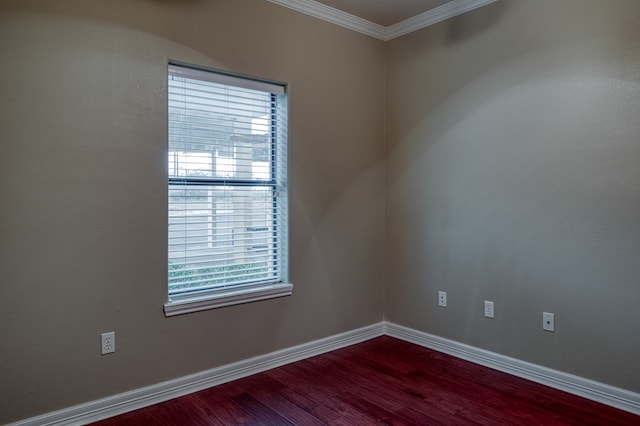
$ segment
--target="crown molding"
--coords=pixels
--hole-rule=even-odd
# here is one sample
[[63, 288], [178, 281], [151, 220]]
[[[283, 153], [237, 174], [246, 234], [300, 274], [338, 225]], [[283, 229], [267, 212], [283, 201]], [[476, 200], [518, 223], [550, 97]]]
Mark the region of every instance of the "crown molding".
[[268, 1], [326, 21], [372, 37], [384, 41], [388, 41], [448, 19], [497, 1], [498, 0], [453, 0], [440, 6], [393, 25], [386, 27], [369, 21], [318, 2], [313, 0], [266, 0]]
[[266, 0], [272, 3], [280, 5], [294, 10], [361, 33], [378, 39], [383, 40], [386, 35], [386, 27], [369, 21], [334, 8], [317, 2], [312, 0]]
[[498, 0], [452, 0], [452, 1], [403, 21], [392, 25], [385, 28], [385, 38], [382, 40], [387, 41], [396, 38], [454, 17], [497, 1]]

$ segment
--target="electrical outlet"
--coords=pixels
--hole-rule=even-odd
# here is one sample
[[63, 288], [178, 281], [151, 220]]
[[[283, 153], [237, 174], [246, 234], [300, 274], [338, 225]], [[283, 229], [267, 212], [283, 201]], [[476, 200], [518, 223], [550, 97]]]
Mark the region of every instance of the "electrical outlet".
[[494, 302], [492, 301], [485, 301], [484, 304], [484, 313], [485, 317], [490, 318], [494, 318]]
[[103, 355], [115, 352], [115, 332], [111, 332], [103, 333], [101, 335], [101, 354]]
[[555, 316], [553, 313], [543, 312], [543, 330], [551, 332], [555, 332]]
[[447, 307], [447, 293], [443, 291], [439, 291], [438, 294], [438, 305], [441, 307]]

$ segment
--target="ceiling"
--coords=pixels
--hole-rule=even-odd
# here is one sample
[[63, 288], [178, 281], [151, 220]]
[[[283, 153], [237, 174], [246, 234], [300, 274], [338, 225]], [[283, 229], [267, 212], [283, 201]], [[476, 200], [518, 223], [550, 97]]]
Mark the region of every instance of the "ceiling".
[[401, 22], [412, 17], [428, 11], [451, 1], [452, 0], [315, 0], [318, 2], [385, 27]]

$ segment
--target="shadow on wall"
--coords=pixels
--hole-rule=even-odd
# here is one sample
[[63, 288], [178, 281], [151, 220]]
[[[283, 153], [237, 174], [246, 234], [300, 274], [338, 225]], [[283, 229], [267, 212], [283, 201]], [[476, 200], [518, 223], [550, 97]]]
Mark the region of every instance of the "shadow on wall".
[[[78, 19], [87, 22], [92, 21], [104, 25], [114, 25], [154, 35], [197, 51], [210, 58], [224, 57], [227, 69], [278, 79], [259, 70], [251, 72], [247, 68], [247, 63], [254, 65], [259, 60], [260, 65], [269, 69], [273, 59], [273, 49], [268, 48], [270, 40], [281, 35], [281, 28], [270, 21], [278, 19], [278, 14], [267, 15], [276, 6], [261, 0], [226, 1], [192, 0], [114, 0], [107, 2], [79, 2], [62, 0], [58, 2], [43, 2], [35, 0], [8, 1], [2, 3], [1, 10], [29, 13], [60, 15], [67, 19]], [[262, 37], [257, 40], [265, 46], [261, 49], [254, 48], [255, 39], [251, 36], [257, 32], [258, 27], [262, 32]], [[229, 42], [228, 34], [236, 34], [233, 38], [233, 43]], [[236, 19], [241, 12], [247, 19]], [[244, 13], [251, 7], [251, 14]], [[253, 55], [247, 55], [246, 51], [252, 51]]]
[[[509, 8], [513, 9], [514, 3], [501, 1], [390, 42], [389, 47], [387, 127], [387, 154], [404, 167], [428, 150], [433, 143], [492, 98], [529, 82], [564, 75], [570, 79], [575, 70], [590, 69], [597, 73], [607, 72], [604, 64], [635, 60], [633, 54], [620, 55], [626, 51], [633, 52], [637, 29], [618, 24], [616, 15], [601, 9], [590, 11], [579, 21], [566, 23], [562, 17], [549, 17], [549, 28], [541, 31], [539, 23], [546, 15], [537, 9], [514, 12], [522, 22], [522, 26], [510, 25], [508, 38], [494, 29]], [[535, 14], [533, 22], [525, 21], [525, 16]], [[425, 138], [425, 127], [431, 137]]]
[[[450, 100], [466, 87], [501, 64], [510, 61], [512, 52], [503, 47], [504, 40], [498, 40], [494, 50], [490, 52], [481, 52], [475, 46], [476, 40], [488, 37], [510, 5], [503, 2], [497, 2], [476, 10], [389, 42], [388, 46], [387, 107], [387, 149], [391, 152], [426, 118], [438, 110], [442, 110]], [[473, 110], [483, 99], [476, 99], [462, 108], [467, 111]], [[429, 142], [422, 140], [420, 150], [428, 149]], [[445, 128], [445, 122], [438, 121], [438, 128]], [[450, 120], [452, 116], [445, 111], [444, 116]]]
[[510, 2], [500, 1], [496, 2], [478, 9], [471, 13], [466, 13], [460, 16], [456, 19], [450, 19], [444, 23], [445, 28], [444, 41], [445, 45], [451, 46], [479, 36], [487, 30], [495, 26], [500, 20], [506, 11], [510, 6]]
[[[360, 302], [365, 299], [370, 299], [377, 310], [369, 312], [373, 323], [382, 315], [383, 259], [384, 234], [380, 232], [384, 224], [384, 216], [381, 207], [383, 197], [379, 189], [383, 184], [383, 172], [384, 162], [380, 160], [363, 171], [344, 186], [343, 190], [333, 198], [318, 220], [309, 210], [302, 192], [297, 188], [292, 188], [290, 202], [291, 229], [299, 232], [292, 241], [290, 253], [290, 270], [292, 282], [296, 285], [295, 297], [311, 298], [315, 303], [299, 305], [305, 312], [304, 317], [324, 317], [324, 322], [336, 330], [347, 327], [357, 327], [353, 313], [361, 309]], [[310, 323], [304, 328], [311, 330], [320, 324]], [[325, 310], [327, 306], [334, 307], [329, 311]]]

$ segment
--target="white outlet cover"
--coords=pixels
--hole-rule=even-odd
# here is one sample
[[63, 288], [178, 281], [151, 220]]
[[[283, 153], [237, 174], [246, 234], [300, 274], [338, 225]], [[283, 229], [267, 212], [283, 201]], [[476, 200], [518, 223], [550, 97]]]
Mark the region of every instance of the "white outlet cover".
[[115, 332], [111, 332], [103, 333], [101, 335], [101, 354], [103, 355], [115, 352]]
[[439, 291], [438, 294], [438, 305], [441, 307], [447, 307], [447, 293], [443, 291]]

